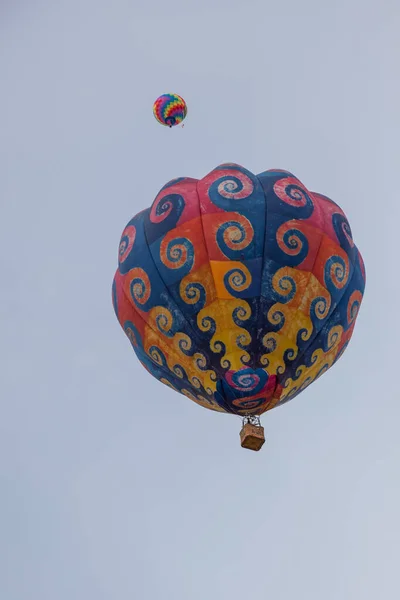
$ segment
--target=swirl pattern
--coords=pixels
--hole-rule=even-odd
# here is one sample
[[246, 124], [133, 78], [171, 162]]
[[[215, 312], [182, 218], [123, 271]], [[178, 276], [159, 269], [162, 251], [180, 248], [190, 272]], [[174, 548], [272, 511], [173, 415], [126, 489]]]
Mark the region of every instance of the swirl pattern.
[[185, 303], [190, 304], [194, 304], [198, 308], [197, 313], [202, 308], [205, 302], [206, 294], [204, 286], [199, 282], [189, 282], [182, 285], [181, 286], [180, 294]]
[[164, 242], [161, 243], [160, 253], [163, 264], [170, 269], [180, 269], [184, 267], [187, 272], [190, 272], [192, 266], [194, 261], [194, 249], [190, 240], [182, 238], [177, 238], [170, 241]]
[[348, 303], [347, 310], [347, 322], [349, 326], [354, 322], [357, 317], [358, 313], [362, 300], [362, 295], [359, 290], [355, 290], [351, 295]]
[[334, 213], [332, 217], [332, 223], [338, 240], [342, 248], [347, 251], [354, 247], [354, 243], [351, 230], [350, 225], [348, 221], [345, 216], [341, 213]]
[[175, 213], [177, 215], [176, 222], [179, 217], [184, 206], [184, 198], [180, 195], [171, 193], [169, 194], [162, 194], [158, 196], [152, 206], [150, 213], [150, 219], [152, 223], [157, 224], [167, 219], [171, 214]]
[[115, 313], [141, 364], [155, 378], [200, 405], [213, 410], [240, 415], [260, 414], [296, 397], [332, 366], [342, 356], [350, 341], [362, 301], [365, 287], [365, 265], [355, 244], [348, 220], [338, 205], [322, 195], [310, 192], [293, 174], [282, 170], [265, 171], [257, 176], [236, 164], [223, 164], [202, 179], [176, 178], [164, 186], [150, 207], [134, 217], [125, 228], [120, 239], [117, 268], [112, 287], [112, 299]]
[[278, 246], [281, 251], [283, 260], [291, 266], [300, 265], [306, 258], [309, 252], [309, 244], [306, 231], [302, 231], [302, 224], [298, 222], [295, 221], [291, 222], [285, 222], [277, 229], [276, 237]]
[[251, 243], [254, 235], [251, 224], [248, 220], [239, 215], [239, 219], [224, 221], [217, 230], [216, 239], [217, 243], [223, 254], [227, 257], [233, 260], [237, 259], [238, 254], [242, 254], [244, 256], [243, 252]]
[[151, 289], [150, 280], [145, 270], [139, 267], [132, 269], [129, 273], [129, 277], [126, 281], [129, 285], [130, 296], [137, 307], [141, 308], [142, 306], [146, 304], [150, 297]]
[[249, 286], [251, 282], [251, 276], [248, 270], [245, 266], [234, 268], [226, 272], [224, 279], [224, 284], [227, 291], [234, 296], [246, 290]]
[[222, 167], [213, 171], [202, 181], [201, 192], [204, 187], [207, 191], [207, 198], [214, 206], [227, 211], [240, 210], [240, 206], [250, 199], [256, 187], [256, 178], [249, 172], [241, 168], [230, 166]]
[[253, 186], [251, 180], [245, 176], [239, 177], [236, 175], [228, 175], [218, 181], [214, 185], [219, 196], [230, 199], [239, 200], [247, 198], [253, 192]]
[[340, 256], [333, 256], [328, 259], [325, 265], [325, 280], [328, 290], [333, 287], [339, 290], [343, 288], [346, 284], [349, 276], [349, 271], [348, 262]]
[[278, 179], [273, 188], [276, 195], [282, 202], [290, 206], [295, 211], [298, 209], [309, 209], [312, 213], [313, 207], [313, 202], [309, 193], [302, 185], [301, 182], [294, 177], [288, 177], [286, 178]]
[[119, 249], [119, 253], [118, 257], [120, 265], [126, 260], [130, 253], [134, 244], [136, 235], [136, 228], [132, 225], [128, 225], [124, 230], [122, 234]]

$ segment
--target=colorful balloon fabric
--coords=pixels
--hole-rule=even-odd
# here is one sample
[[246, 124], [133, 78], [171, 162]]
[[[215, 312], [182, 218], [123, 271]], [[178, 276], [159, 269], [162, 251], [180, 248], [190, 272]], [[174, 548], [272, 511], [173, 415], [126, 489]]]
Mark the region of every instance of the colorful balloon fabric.
[[155, 102], [153, 106], [153, 113], [158, 122], [163, 125], [171, 127], [180, 124], [185, 118], [187, 114], [187, 106], [183, 98], [176, 94], [162, 94]]
[[353, 241], [349, 223], [338, 205], [323, 195], [311, 192], [290, 172], [272, 169], [256, 176], [237, 164], [222, 164], [201, 180], [182, 178], [171, 181], [163, 187], [150, 207], [133, 217], [123, 232], [119, 249], [119, 265], [114, 278], [112, 295], [115, 312], [141, 363], [158, 380], [203, 406], [213, 410], [241, 415], [258, 415], [295, 397], [331, 367], [342, 355], [350, 341], [365, 287], [365, 269], [361, 255]]

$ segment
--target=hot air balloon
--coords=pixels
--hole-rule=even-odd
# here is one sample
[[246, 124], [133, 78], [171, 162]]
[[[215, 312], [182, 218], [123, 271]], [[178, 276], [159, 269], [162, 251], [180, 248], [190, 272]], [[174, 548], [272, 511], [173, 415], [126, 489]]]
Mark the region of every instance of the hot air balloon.
[[122, 233], [119, 249], [119, 264], [113, 282], [112, 294], [115, 313], [140, 362], [159, 381], [207, 409], [242, 416], [241, 446], [258, 451], [266, 439], [259, 415], [293, 399], [336, 363], [347, 347], [353, 332], [365, 285], [365, 269], [361, 255], [354, 243], [349, 223], [340, 207], [326, 196], [311, 192], [291, 173], [283, 170], [269, 170], [257, 175], [236, 164], [222, 164], [201, 179], [181, 178], [170, 181], [159, 192], [152, 205], [131, 219]]
[[182, 97], [176, 94], [169, 94], [164, 94], [157, 98], [153, 106], [153, 113], [157, 121], [161, 124], [170, 127], [170, 128], [181, 123], [185, 118], [187, 114], [187, 107], [186, 103]]

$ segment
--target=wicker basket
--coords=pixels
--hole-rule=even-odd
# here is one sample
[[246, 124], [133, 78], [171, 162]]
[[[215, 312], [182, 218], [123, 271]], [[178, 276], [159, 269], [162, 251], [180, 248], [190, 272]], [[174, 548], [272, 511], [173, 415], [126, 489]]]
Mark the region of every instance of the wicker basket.
[[250, 450], [259, 451], [265, 442], [264, 427], [260, 426], [253, 425], [247, 422], [242, 428], [240, 432], [241, 446]]

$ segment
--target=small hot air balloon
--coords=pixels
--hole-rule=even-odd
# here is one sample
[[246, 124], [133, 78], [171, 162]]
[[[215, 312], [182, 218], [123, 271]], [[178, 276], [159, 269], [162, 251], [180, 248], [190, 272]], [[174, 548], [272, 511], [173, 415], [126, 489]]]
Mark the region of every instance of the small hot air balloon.
[[176, 94], [171, 94], [169, 93], [161, 95], [154, 103], [153, 108], [153, 113], [158, 122], [163, 125], [170, 127], [170, 128], [181, 123], [185, 118], [187, 114], [187, 106], [183, 98]]
[[365, 287], [365, 269], [361, 255], [354, 243], [349, 223], [338, 205], [325, 196], [311, 192], [289, 171], [271, 170], [256, 175], [236, 164], [222, 164], [200, 180], [185, 178], [172, 180], [161, 189], [151, 207], [134, 216], [123, 231], [119, 248], [119, 265], [113, 281], [113, 304], [118, 319], [142, 365], [161, 382], [208, 409], [242, 416], [241, 445], [258, 451], [266, 439], [259, 418], [261, 414], [294, 398], [336, 363], [347, 347], [352, 335]]

